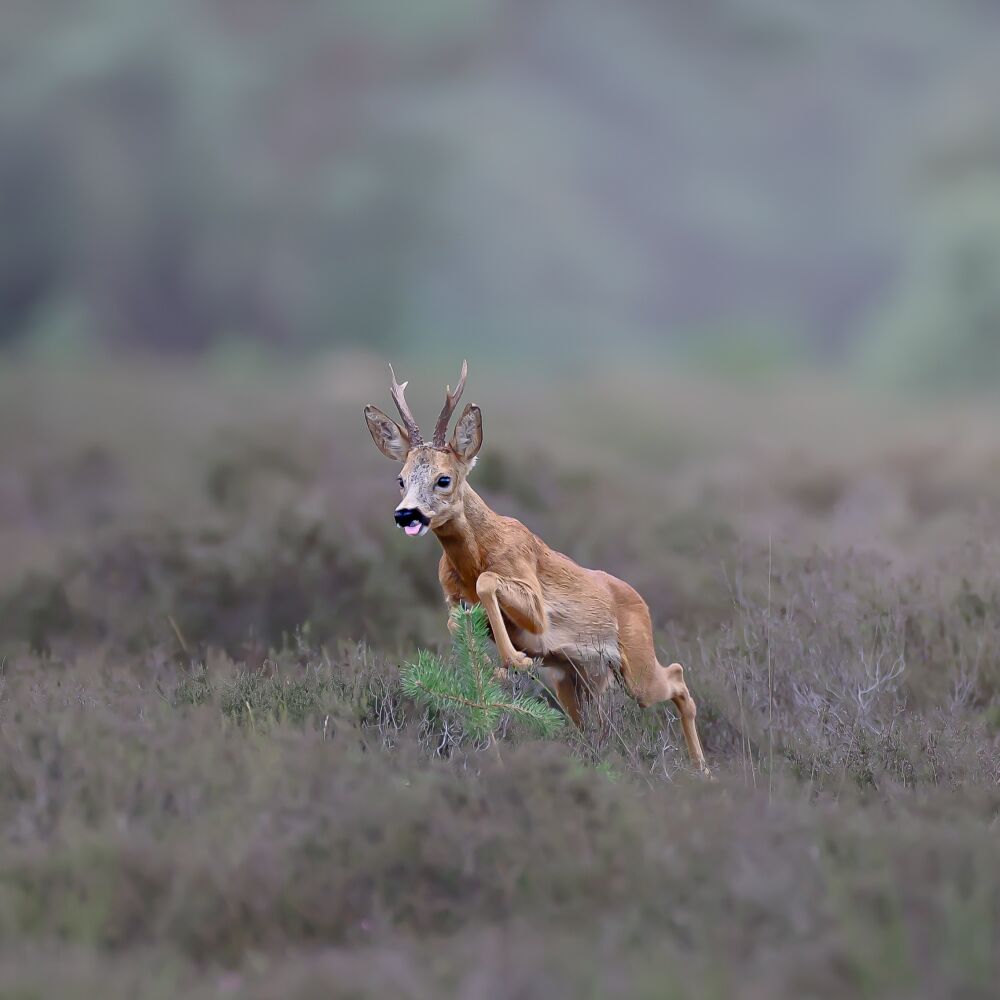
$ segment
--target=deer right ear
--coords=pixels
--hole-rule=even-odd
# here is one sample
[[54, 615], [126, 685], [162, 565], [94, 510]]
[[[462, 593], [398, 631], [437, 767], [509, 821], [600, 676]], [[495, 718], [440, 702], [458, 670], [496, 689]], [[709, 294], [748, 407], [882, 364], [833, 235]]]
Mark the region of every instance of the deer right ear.
[[367, 424], [374, 442], [381, 452], [388, 458], [402, 462], [406, 460], [410, 449], [410, 442], [405, 432], [387, 415], [378, 408], [372, 405], [367, 405], [364, 412]]
[[476, 457], [483, 443], [482, 419], [480, 408], [474, 404], [468, 404], [465, 408], [455, 427], [451, 442], [451, 448], [456, 455], [465, 462], [470, 462]]

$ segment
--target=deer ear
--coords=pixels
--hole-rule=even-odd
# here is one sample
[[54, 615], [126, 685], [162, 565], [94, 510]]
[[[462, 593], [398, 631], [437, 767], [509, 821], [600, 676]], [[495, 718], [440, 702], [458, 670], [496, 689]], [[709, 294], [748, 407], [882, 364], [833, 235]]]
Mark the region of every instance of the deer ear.
[[483, 443], [482, 420], [480, 408], [474, 404], [468, 404], [465, 408], [455, 427], [450, 446], [454, 453], [461, 459], [468, 462], [474, 459], [478, 453]]
[[404, 430], [382, 411], [373, 405], [367, 405], [364, 412], [367, 424], [372, 437], [379, 450], [387, 457], [401, 462], [405, 461], [410, 450], [410, 442]]

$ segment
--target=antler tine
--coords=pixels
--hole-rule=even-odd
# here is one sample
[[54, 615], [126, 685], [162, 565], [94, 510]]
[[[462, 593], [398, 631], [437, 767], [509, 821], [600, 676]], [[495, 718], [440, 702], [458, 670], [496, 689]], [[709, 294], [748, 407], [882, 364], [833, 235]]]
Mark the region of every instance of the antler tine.
[[446, 400], [436, 425], [433, 440], [434, 447], [444, 448], [446, 444], [449, 422], [462, 395], [468, 371], [467, 361], [463, 361], [461, 376], [454, 393], [452, 393], [449, 385], [446, 390]]
[[391, 394], [397, 408], [401, 416], [412, 448], [423, 444], [422, 435], [405, 399], [405, 389], [409, 382], [399, 384], [390, 363], [390, 372], [392, 377]]

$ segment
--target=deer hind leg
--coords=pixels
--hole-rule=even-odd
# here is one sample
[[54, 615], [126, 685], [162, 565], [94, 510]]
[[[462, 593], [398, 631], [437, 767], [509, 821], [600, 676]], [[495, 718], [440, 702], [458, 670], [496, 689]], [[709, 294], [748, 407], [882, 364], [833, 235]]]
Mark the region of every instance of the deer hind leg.
[[515, 649], [510, 639], [504, 619], [504, 615], [518, 627], [535, 634], [541, 634], [545, 628], [545, 612], [540, 596], [531, 588], [522, 582], [503, 578], [492, 572], [480, 574], [476, 584], [477, 594], [487, 614], [498, 650], [504, 664], [523, 669], [530, 667], [533, 662], [532, 658]]
[[577, 728], [582, 728], [582, 714], [577, 680], [574, 671], [561, 662], [555, 663], [546, 658], [543, 675], [547, 684], [560, 706]]
[[583, 715], [585, 706], [596, 706], [600, 713], [602, 726], [602, 739], [606, 736], [607, 717], [605, 712], [601, 711], [600, 698], [611, 682], [606, 674], [594, 676], [585, 667], [569, 656], [556, 652], [546, 654], [542, 660], [541, 678], [566, 713], [578, 728], [583, 729]]
[[664, 668], [656, 658], [652, 640], [652, 630], [645, 613], [646, 624], [637, 621], [620, 624], [619, 644], [621, 656], [621, 679], [628, 693], [644, 708], [669, 700], [673, 701], [678, 712], [687, 749], [692, 762], [705, 774], [709, 773], [696, 725], [697, 708], [684, 679], [683, 667], [678, 662]]
[[680, 716], [683, 733], [689, 754], [693, 762], [706, 774], [710, 773], [707, 766], [696, 725], [697, 708], [684, 679], [683, 667], [677, 662], [665, 668], [657, 662], [658, 670], [666, 676], [669, 687], [668, 698], [674, 702]]

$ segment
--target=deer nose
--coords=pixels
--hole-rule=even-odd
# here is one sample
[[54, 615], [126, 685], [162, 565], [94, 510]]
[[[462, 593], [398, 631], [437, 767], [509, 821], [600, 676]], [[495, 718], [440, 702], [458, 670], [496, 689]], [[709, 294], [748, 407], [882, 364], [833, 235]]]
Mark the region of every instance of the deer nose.
[[401, 527], [407, 527], [415, 521], [421, 519], [419, 513], [412, 508], [397, 509], [394, 513], [394, 519], [397, 525]]

